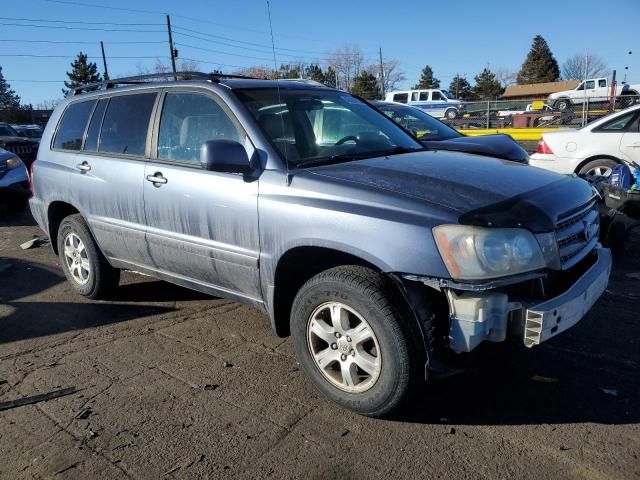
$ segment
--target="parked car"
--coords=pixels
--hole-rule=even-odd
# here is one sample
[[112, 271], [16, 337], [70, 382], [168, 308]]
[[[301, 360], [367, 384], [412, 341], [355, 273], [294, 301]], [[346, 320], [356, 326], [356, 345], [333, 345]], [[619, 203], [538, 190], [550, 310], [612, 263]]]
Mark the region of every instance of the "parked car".
[[30, 195], [29, 180], [29, 176], [26, 168], [23, 162], [13, 153], [0, 148], [0, 204], [11, 211], [18, 211], [24, 209]]
[[27, 168], [29, 168], [31, 164], [36, 158], [39, 142], [28, 139], [22, 136], [8, 124], [0, 122], [0, 148], [3, 148], [19, 156]]
[[11, 125], [16, 132], [22, 137], [31, 139], [35, 141], [39, 141], [42, 136], [43, 130], [39, 125], [35, 124], [19, 124], [17, 125]]
[[467, 137], [440, 121], [427, 114], [422, 110], [415, 107], [388, 102], [374, 101], [369, 102], [406, 130], [413, 134], [426, 146], [431, 149], [456, 151], [480, 154], [522, 163], [529, 163], [529, 157], [526, 151], [516, 142], [510, 136], [502, 134]]
[[538, 142], [536, 153], [531, 155], [530, 164], [545, 169], [560, 173], [576, 173], [581, 175], [600, 176], [609, 176], [612, 168], [618, 164], [634, 162], [640, 163], [640, 104], [609, 115], [595, 121], [578, 130], [564, 130], [556, 132], [544, 133]]
[[[611, 95], [611, 86], [607, 78], [597, 78], [587, 79], [581, 82], [573, 89], [550, 94], [548, 98], [547, 103], [559, 111], [565, 110], [575, 104], [580, 105], [587, 100], [594, 101], [604, 101]], [[635, 84], [617, 83], [615, 89], [615, 95], [626, 105], [630, 105], [637, 102], [640, 94], [640, 84]]]
[[386, 101], [411, 105], [420, 108], [436, 118], [456, 119], [465, 109], [465, 102], [457, 99], [445, 89], [421, 89], [419, 90], [395, 91], [388, 93], [385, 99]]
[[513, 162], [457, 152], [429, 150], [378, 110], [350, 94], [321, 86], [297, 82], [235, 78], [189, 72], [190, 81], [158, 81], [158, 76], [123, 79], [78, 89], [57, 106], [45, 130], [32, 177], [35, 193], [30, 202], [32, 214], [49, 237], [68, 281], [79, 294], [95, 299], [117, 286], [120, 269], [130, 269], [207, 293], [247, 303], [265, 311], [277, 335], [292, 335], [295, 354], [305, 373], [323, 394], [344, 407], [369, 416], [381, 416], [397, 408], [449, 352], [469, 352], [485, 341], [499, 342], [514, 334], [527, 348], [546, 341], [579, 322], [607, 286], [611, 263], [610, 252], [598, 244], [597, 194], [587, 182]]

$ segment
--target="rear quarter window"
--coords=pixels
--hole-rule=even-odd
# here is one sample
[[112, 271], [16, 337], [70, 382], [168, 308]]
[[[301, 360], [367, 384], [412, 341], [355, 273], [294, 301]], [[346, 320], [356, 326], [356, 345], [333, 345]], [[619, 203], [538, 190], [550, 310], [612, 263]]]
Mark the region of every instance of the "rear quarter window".
[[111, 98], [103, 119], [100, 137], [99, 152], [133, 155], [141, 156], [145, 154], [145, 148], [151, 115], [157, 94], [153, 93], [132, 94], [115, 96]]
[[74, 103], [68, 106], [64, 112], [54, 140], [53, 149], [74, 150], [80, 150], [82, 146], [83, 137], [90, 116], [96, 103], [95, 99], [90, 101], [83, 101]]

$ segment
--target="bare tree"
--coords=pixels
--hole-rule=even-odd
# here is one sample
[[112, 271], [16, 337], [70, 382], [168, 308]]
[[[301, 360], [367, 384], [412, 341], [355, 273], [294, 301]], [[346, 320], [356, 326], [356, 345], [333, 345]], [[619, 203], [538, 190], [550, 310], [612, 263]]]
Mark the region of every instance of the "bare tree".
[[[589, 78], [607, 76], [609, 68], [602, 58], [593, 54], [576, 54], [568, 59], [562, 64], [562, 78], [565, 80], [580, 80], [585, 78]], [[585, 65], [586, 67], [586, 75], [585, 72]]]
[[[171, 64], [164, 61], [157, 57], [155, 64], [150, 68], [141, 64], [136, 64], [137, 74], [142, 75], [155, 74], [153, 73], [163, 74], [172, 72], [172, 68]], [[178, 59], [176, 66], [176, 71], [198, 71], [200, 67], [197, 61], [189, 59]]]
[[44, 100], [36, 105], [35, 108], [39, 110], [52, 110], [63, 100], [61, 99], [47, 99], [49, 100]]
[[247, 76], [259, 78], [275, 78], [275, 74], [274, 69], [264, 65], [259, 66], [253, 66], [239, 69], [233, 72], [234, 74]]
[[515, 84], [517, 80], [517, 72], [504, 67], [496, 69], [495, 76], [500, 83], [503, 89], [507, 87], [507, 86]]
[[337, 74], [338, 80], [338, 87], [347, 90], [351, 90], [353, 84], [353, 80], [358, 76], [363, 68], [364, 60], [364, 55], [358, 46], [350, 45], [346, 45], [334, 51], [327, 57], [327, 63], [334, 69]]
[[[384, 60], [382, 65], [384, 74], [384, 92], [391, 92], [397, 88], [398, 84], [406, 80], [405, 72], [399, 69], [401, 63], [397, 60], [390, 59], [388, 60]], [[375, 76], [380, 84], [380, 63], [374, 63], [369, 65], [366, 70], [370, 73]]]

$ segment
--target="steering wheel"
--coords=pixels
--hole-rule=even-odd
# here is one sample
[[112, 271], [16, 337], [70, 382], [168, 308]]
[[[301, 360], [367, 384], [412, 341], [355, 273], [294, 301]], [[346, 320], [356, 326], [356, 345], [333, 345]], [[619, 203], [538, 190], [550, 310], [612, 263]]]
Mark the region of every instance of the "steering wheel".
[[348, 141], [355, 141], [357, 145], [358, 141], [358, 139], [357, 137], [353, 135], [348, 135], [350, 136], [346, 136], [337, 141], [334, 145], [337, 146], [341, 145], [347, 142]]

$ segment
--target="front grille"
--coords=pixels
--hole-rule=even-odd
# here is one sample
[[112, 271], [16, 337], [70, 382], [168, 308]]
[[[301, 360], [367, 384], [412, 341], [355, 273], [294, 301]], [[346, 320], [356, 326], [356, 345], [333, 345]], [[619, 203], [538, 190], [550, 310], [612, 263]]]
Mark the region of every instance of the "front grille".
[[599, 238], [599, 216], [596, 201], [591, 199], [588, 203], [575, 210], [561, 216], [556, 226], [555, 231], [562, 269], [568, 269], [584, 258], [595, 246]]
[[34, 152], [34, 148], [30, 145], [7, 145], [6, 144], [5, 149], [14, 153], [18, 155], [32, 155]]

